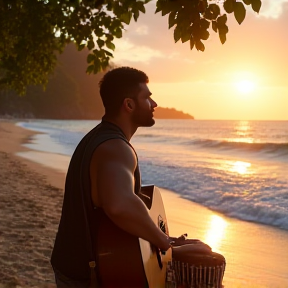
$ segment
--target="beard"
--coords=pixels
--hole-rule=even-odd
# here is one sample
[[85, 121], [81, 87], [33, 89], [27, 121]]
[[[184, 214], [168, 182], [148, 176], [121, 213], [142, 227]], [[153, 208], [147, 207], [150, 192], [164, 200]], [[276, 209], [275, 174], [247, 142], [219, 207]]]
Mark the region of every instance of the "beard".
[[137, 125], [137, 127], [150, 127], [154, 125], [155, 123], [155, 121], [153, 117], [153, 113], [152, 109], [148, 109], [148, 107], [145, 111], [142, 107], [141, 109], [136, 103], [136, 108], [132, 116], [132, 120], [135, 125]]

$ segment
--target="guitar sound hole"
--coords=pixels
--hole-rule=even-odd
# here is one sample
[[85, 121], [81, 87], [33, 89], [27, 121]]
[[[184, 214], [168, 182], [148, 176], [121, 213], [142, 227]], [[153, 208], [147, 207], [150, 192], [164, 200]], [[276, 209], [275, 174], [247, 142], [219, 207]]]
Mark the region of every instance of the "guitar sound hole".
[[[165, 224], [163, 220], [161, 219], [159, 219], [159, 226], [163, 233], [164, 231], [165, 235], [167, 231], [166, 230]], [[160, 215], [159, 217], [161, 217]]]

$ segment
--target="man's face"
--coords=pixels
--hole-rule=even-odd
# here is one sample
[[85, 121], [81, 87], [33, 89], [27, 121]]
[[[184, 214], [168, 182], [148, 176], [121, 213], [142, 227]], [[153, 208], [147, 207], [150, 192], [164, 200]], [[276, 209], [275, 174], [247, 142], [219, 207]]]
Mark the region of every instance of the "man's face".
[[135, 102], [135, 109], [133, 115], [133, 119], [135, 123], [139, 127], [149, 127], [154, 125], [155, 124], [155, 120], [153, 118], [153, 114], [154, 110], [157, 106], [157, 104], [151, 97], [152, 94], [146, 84], [147, 83], [139, 83], [140, 91], [134, 100]]

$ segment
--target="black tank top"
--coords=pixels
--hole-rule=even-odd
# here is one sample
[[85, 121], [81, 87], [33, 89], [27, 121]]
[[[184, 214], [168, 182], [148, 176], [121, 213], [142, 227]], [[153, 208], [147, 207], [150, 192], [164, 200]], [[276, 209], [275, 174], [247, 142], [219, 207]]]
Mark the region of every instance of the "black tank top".
[[[95, 149], [102, 143], [111, 139], [122, 139], [135, 151], [125, 136], [122, 130], [117, 126], [109, 122], [102, 120], [103, 121], [88, 133], [84, 137], [78, 145], [73, 154], [70, 162], [66, 178], [65, 189], [61, 218], [56, 237], [54, 247], [52, 252], [51, 261], [52, 266], [58, 270], [64, 275], [75, 280], [87, 280], [90, 276], [90, 269], [88, 265], [89, 259], [89, 249], [87, 245], [85, 214], [83, 203], [84, 200], [86, 211], [91, 211], [92, 203], [91, 194], [90, 171], [90, 162]], [[137, 157], [137, 166], [134, 173], [135, 182], [134, 191], [137, 196], [141, 188], [141, 180]], [[82, 192], [86, 195], [83, 199]]]

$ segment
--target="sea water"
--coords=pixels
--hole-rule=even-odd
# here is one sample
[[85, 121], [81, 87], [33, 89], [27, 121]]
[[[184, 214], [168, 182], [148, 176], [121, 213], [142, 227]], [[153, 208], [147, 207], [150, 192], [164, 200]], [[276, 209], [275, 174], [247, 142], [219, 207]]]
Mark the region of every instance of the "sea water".
[[[288, 121], [248, 121], [192, 120], [163, 120], [156, 119], [156, 123], [153, 127], [139, 128], [133, 137], [131, 141], [138, 155], [143, 184], [151, 184], [171, 190], [185, 198], [231, 217], [273, 226], [288, 230]], [[19, 123], [21, 127], [41, 132], [33, 137], [31, 143], [25, 145], [31, 149], [71, 156], [82, 137], [101, 121], [47, 120], [33, 120]]]

